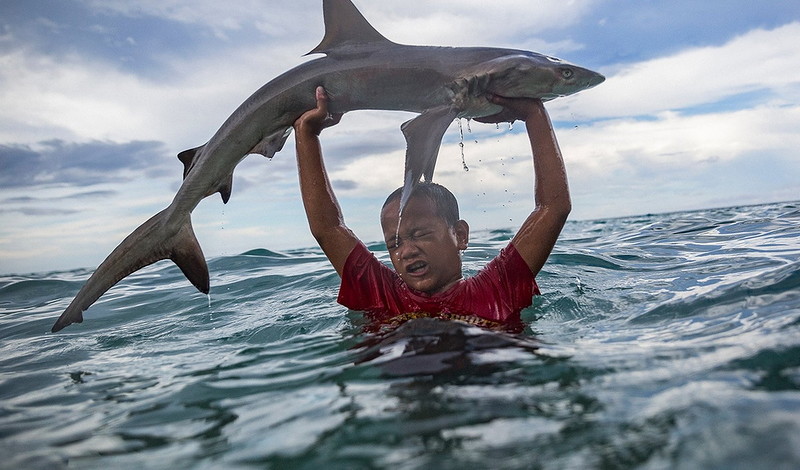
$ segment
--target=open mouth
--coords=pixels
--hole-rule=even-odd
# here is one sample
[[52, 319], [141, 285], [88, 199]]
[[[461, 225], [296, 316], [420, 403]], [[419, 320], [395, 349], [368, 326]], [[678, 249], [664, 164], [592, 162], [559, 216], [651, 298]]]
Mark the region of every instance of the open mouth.
[[406, 269], [407, 273], [412, 275], [423, 272], [426, 267], [428, 266], [426, 262], [422, 261], [418, 261], [413, 263], [412, 263], [406, 267]]

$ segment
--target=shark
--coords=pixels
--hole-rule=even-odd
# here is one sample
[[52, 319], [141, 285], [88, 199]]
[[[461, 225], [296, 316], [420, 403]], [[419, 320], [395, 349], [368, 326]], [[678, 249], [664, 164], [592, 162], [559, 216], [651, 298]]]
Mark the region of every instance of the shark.
[[306, 111], [315, 107], [315, 88], [323, 86], [330, 97], [329, 111], [336, 114], [359, 110], [395, 110], [419, 113], [400, 127], [407, 143], [401, 207], [405, 205], [415, 185], [424, 180], [432, 180], [440, 145], [446, 130], [455, 119], [487, 117], [500, 113], [503, 109], [487, 100], [487, 95], [538, 98], [547, 101], [593, 87], [605, 81], [602, 75], [551, 56], [528, 51], [487, 47], [448, 47], [405, 45], [390, 41], [373, 27], [350, 0], [322, 0], [325, 34], [320, 44], [307, 54], [324, 54], [284, 73], [265, 84], [240, 105], [205, 144], [179, 153], [178, 158], [184, 164], [183, 181], [170, 205], [146, 221], [125, 238], [96, 269], [52, 327], [52, 333], [83, 320], [83, 312], [119, 281], [146, 266], [165, 259], [172, 260], [199, 291], [209, 294], [210, 284], [207, 262], [191, 225], [191, 213], [201, 200], [218, 192], [226, 204], [231, 196], [234, 168], [249, 154], [260, 154], [270, 159], [282, 149], [291, 132], [294, 121]]

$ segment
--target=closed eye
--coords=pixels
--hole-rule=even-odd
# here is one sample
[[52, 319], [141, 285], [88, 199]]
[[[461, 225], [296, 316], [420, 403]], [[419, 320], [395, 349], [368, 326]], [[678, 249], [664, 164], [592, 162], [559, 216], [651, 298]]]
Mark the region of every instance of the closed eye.
[[410, 238], [413, 240], [416, 240], [424, 238], [429, 236], [433, 232], [429, 231], [420, 231], [418, 232], [413, 232]]

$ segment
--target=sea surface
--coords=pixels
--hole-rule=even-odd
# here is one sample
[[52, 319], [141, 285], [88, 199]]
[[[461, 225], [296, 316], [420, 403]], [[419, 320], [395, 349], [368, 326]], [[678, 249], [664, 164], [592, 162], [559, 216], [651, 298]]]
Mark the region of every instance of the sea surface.
[[[800, 203], [774, 204], [568, 223], [539, 280], [543, 293], [523, 315], [527, 327], [521, 335], [492, 332], [454, 322], [417, 320], [381, 337], [364, 332], [365, 317], [335, 304], [339, 279], [317, 248], [278, 252], [263, 249], [210, 260], [211, 298], [196, 292], [175, 266], [163, 261], [126, 279], [85, 313], [85, 322], [52, 335], [48, 330], [92, 271], [88, 270], [0, 276], [0, 468], [173, 469], [466, 469], [470, 468], [527, 469], [800, 469]], [[511, 230], [476, 232], [464, 259], [467, 271], [472, 274], [510, 240]]]

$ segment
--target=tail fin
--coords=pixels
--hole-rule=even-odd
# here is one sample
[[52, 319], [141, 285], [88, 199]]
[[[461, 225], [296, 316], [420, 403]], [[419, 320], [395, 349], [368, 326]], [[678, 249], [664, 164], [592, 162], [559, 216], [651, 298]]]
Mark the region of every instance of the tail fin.
[[187, 278], [203, 293], [209, 293], [209, 274], [203, 253], [195, 236], [189, 219], [176, 230], [170, 228], [167, 223], [169, 214], [165, 210], [155, 215], [130, 234], [100, 265], [52, 327], [52, 332], [56, 332], [73, 323], [81, 323], [83, 319], [82, 312], [88, 308], [102, 295], [123, 278], [144, 267], [163, 259], [170, 259], [177, 264]]

